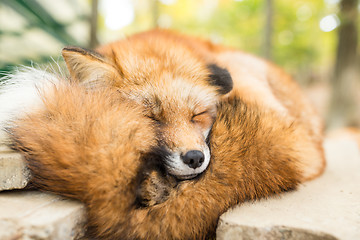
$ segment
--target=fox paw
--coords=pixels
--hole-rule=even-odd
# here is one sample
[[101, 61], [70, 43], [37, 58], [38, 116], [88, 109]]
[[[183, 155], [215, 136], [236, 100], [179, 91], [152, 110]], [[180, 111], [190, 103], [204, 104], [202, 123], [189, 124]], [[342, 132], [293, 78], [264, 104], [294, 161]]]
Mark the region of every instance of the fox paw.
[[137, 201], [141, 207], [150, 207], [161, 203], [166, 201], [171, 193], [175, 188], [177, 186], [177, 182], [175, 178], [171, 176], [165, 176], [159, 172], [155, 170], [145, 173], [144, 174], [142, 180], [141, 180], [137, 190]]

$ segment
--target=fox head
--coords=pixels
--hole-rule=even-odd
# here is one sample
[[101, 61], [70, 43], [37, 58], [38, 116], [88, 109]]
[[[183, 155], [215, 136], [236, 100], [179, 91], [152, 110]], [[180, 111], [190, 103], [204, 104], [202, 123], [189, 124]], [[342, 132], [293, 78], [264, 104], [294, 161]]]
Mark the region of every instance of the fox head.
[[206, 169], [210, 161], [210, 150], [207, 143], [207, 139], [216, 115], [216, 105], [221, 97], [232, 90], [232, 80], [228, 71], [214, 64], [209, 64], [199, 58], [190, 51], [182, 50], [166, 49], [153, 43], [145, 47], [143, 42], [140, 50], [138, 45], [126, 47], [126, 41], [120, 49], [117, 44], [107, 45], [95, 52], [75, 47], [64, 48], [62, 53], [72, 79], [86, 85], [90, 88], [105, 86], [117, 89], [119, 93], [146, 107], [144, 114], [158, 126], [158, 136], [159, 144], [165, 147], [169, 154], [163, 162], [168, 173], [181, 180], [194, 178]]

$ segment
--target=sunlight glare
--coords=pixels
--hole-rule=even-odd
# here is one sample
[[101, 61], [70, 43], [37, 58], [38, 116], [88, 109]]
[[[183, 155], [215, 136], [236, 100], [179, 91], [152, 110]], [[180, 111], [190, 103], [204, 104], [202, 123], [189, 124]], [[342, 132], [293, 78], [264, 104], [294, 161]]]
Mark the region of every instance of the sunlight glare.
[[325, 3], [330, 5], [334, 5], [339, 3], [341, 1], [339, 0], [325, 0]]
[[118, 30], [129, 25], [133, 22], [135, 17], [134, 8], [133, 4], [131, 0], [104, 0], [100, 2], [102, 3], [101, 8], [103, 11], [105, 19], [105, 23], [106, 27], [112, 30]]
[[340, 21], [338, 17], [334, 14], [326, 16], [320, 20], [320, 24], [319, 25], [321, 30], [325, 32], [329, 32], [335, 29], [340, 25]]
[[167, 5], [171, 5], [177, 2], [175, 1], [177, 0], [159, 0], [162, 4]]

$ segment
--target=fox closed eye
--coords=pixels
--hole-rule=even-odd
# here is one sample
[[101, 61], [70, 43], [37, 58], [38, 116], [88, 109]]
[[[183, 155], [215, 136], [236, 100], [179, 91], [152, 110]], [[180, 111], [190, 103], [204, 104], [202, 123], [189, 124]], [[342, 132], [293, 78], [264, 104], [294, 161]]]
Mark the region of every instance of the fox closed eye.
[[208, 110], [204, 110], [206, 111], [203, 111], [199, 113], [193, 115], [191, 119], [192, 124], [193, 123], [198, 122], [203, 120], [201, 119], [205, 116], [204, 115], [208, 113]]
[[161, 123], [161, 120], [157, 118], [157, 117], [152, 114], [149, 114], [145, 115], [146, 117], [152, 120], [157, 123]]

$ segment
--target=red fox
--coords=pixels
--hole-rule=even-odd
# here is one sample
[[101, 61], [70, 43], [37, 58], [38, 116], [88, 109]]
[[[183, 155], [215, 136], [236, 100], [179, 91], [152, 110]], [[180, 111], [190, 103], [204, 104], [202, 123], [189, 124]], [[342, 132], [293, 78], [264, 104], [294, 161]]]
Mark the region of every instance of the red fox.
[[63, 49], [63, 55], [71, 76], [70, 83], [52, 76], [35, 74], [28, 74], [34, 79], [50, 80], [51, 84], [44, 84], [39, 91], [41, 101], [37, 106], [26, 109], [26, 115], [15, 118], [8, 128], [15, 149], [22, 151], [34, 175], [33, 184], [45, 190], [77, 199], [85, 203], [88, 213], [88, 236], [104, 239], [204, 239], [213, 235], [219, 216], [233, 205], [248, 200], [252, 200], [293, 189], [301, 182], [314, 178], [324, 170], [325, 162], [322, 147], [322, 126], [319, 118], [292, 79], [276, 67], [271, 64], [244, 53], [193, 38], [162, 30], [155, 30], [138, 34], [128, 38], [99, 48], [94, 52], [72, 47]]
[[240, 96], [245, 102], [261, 104], [265, 109], [271, 109], [279, 113], [284, 121], [292, 122], [296, 119], [300, 123], [304, 125], [304, 139], [314, 142], [314, 148], [304, 150], [303, 170], [304, 179], [311, 179], [320, 173], [324, 167], [324, 160], [317, 161], [313, 159], [323, 159], [322, 152], [322, 128], [321, 121], [299, 89], [297, 85], [289, 76], [273, 65], [250, 55], [204, 41], [163, 30], [154, 30], [136, 35], [101, 47], [95, 52], [73, 47], [63, 49], [63, 55], [72, 78], [92, 87], [101, 85], [112, 86], [128, 97], [145, 106], [148, 111], [147, 116], [156, 121], [160, 128], [162, 143], [171, 153], [165, 162], [169, 173], [180, 179], [191, 179], [203, 172], [207, 167], [210, 161], [210, 153], [206, 143], [207, 138], [216, 114], [216, 103], [223, 99], [233, 96]]

